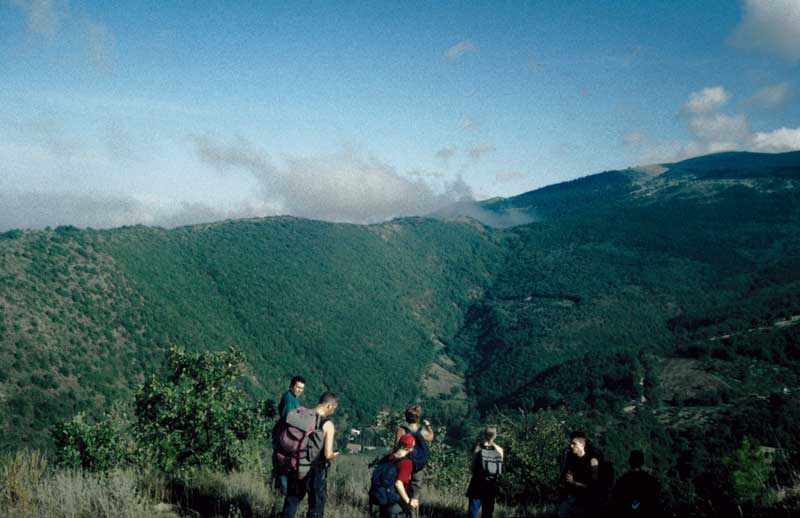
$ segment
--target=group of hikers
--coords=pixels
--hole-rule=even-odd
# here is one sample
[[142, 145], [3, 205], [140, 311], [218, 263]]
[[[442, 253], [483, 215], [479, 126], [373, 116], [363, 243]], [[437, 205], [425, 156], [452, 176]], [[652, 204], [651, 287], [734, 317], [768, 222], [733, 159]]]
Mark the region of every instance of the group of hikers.
[[[279, 419], [273, 430], [273, 463], [276, 487], [284, 497], [281, 518], [293, 518], [302, 500], [308, 496], [307, 518], [323, 518], [327, 494], [327, 469], [338, 454], [334, 447], [335, 427], [330, 418], [338, 408], [338, 397], [330, 392], [323, 392], [314, 408], [303, 407], [299, 400], [305, 389], [305, 378], [295, 375], [278, 405]], [[630, 470], [614, 483], [613, 468], [598, 449], [592, 446], [583, 432], [573, 432], [563, 459], [560, 480], [566, 496], [559, 508], [559, 517], [652, 516], [657, 514], [657, 502], [660, 489], [658, 481], [644, 469], [644, 454], [636, 449], [630, 453]], [[371, 514], [375, 509], [379, 518], [417, 517], [423, 494], [429, 443], [434, 440], [434, 432], [429, 421], [422, 418], [422, 407], [413, 404], [404, 411], [404, 423], [397, 428], [391, 453], [373, 462], [369, 495]], [[469, 518], [492, 518], [499, 480], [503, 470], [504, 450], [496, 443], [497, 427], [487, 426], [472, 453], [470, 466], [471, 476], [466, 492]]]

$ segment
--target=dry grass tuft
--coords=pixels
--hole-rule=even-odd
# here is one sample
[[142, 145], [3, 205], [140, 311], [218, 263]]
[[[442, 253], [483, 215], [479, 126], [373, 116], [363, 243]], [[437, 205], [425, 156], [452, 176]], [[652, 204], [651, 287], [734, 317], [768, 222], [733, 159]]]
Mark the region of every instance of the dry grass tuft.
[[0, 502], [4, 508], [13, 508], [18, 509], [22, 512], [27, 512], [33, 505], [33, 491], [47, 469], [47, 461], [43, 454], [36, 450], [20, 450], [10, 457], [0, 462]]

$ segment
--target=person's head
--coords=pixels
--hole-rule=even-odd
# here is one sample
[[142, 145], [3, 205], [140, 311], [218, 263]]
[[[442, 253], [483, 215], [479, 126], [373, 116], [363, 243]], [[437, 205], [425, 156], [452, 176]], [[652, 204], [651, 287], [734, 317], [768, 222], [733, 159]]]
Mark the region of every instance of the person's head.
[[289, 389], [295, 397], [299, 398], [303, 392], [305, 387], [306, 382], [304, 377], [300, 376], [294, 376], [290, 383]]
[[336, 410], [338, 406], [338, 399], [336, 395], [332, 392], [326, 391], [320, 397], [317, 407], [318, 412], [325, 416], [329, 416], [333, 414]]
[[404, 434], [399, 438], [395, 452], [395, 456], [400, 458], [404, 457], [410, 453], [413, 449], [415, 445], [415, 441], [414, 437], [410, 434]]
[[587, 442], [586, 434], [581, 431], [574, 431], [570, 436], [569, 447], [572, 453], [577, 456], [582, 458], [585, 453]]
[[631, 469], [636, 470], [641, 469], [644, 465], [644, 461], [645, 461], [643, 452], [640, 450], [632, 450], [629, 455], [629, 465]]
[[483, 440], [487, 443], [493, 443], [497, 436], [497, 430], [496, 426], [486, 426], [483, 433]]
[[421, 418], [422, 412], [422, 408], [418, 404], [413, 406], [409, 406], [405, 411], [404, 415], [407, 423], [412, 424], [419, 423]]

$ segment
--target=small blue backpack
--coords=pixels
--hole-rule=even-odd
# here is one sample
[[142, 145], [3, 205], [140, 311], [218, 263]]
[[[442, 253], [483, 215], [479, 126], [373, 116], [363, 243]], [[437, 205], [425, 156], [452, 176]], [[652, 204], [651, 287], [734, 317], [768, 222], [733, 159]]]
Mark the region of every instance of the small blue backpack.
[[382, 506], [391, 505], [400, 502], [400, 496], [397, 492], [395, 485], [397, 479], [398, 471], [397, 464], [400, 459], [391, 459], [387, 456], [378, 462], [371, 475], [371, 483], [369, 491], [369, 499], [371, 504]]

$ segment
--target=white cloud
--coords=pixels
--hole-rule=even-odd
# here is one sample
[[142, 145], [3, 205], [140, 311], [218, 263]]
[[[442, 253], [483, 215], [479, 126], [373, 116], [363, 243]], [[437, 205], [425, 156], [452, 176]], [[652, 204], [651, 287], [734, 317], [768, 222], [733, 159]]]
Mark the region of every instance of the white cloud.
[[498, 183], [505, 183], [515, 181], [524, 178], [524, 174], [518, 171], [508, 170], [503, 171], [499, 171], [495, 174], [495, 178]]
[[497, 150], [494, 145], [485, 143], [483, 144], [476, 144], [470, 147], [467, 151], [468, 154], [471, 159], [476, 160], [480, 159], [484, 154], [491, 153]]
[[472, 130], [476, 130], [480, 128], [480, 124], [476, 121], [469, 117], [467, 117], [463, 119], [462, 124], [462, 128], [465, 130], [471, 131]]
[[457, 147], [453, 145], [449, 145], [440, 149], [435, 153], [435, 157], [440, 159], [447, 160], [453, 157], [457, 151]]
[[693, 116], [689, 126], [694, 139], [688, 143], [679, 154], [680, 158], [684, 158], [725, 151], [748, 149], [752, 134], [744, 114], [732, 116], [716, 113], [705, 113]]
[[691, 120], [690, 125], [695, 136], [704, 141], [710, 142], [729, 143], [735, 146], [738, 143], [744, 142], [751, 133], [744, 115], [729, 116], [722, 114], [711, 114], [697, 117]]
[[730, 94], [720, 85], [715, 87], [709, 87], [702, 90], [691, 93], [689, 99], [683, 106], [682, 113], [691, 114], [699, 114], [711, 112], [723, 106], [730, 98]]
[[527, 63], [527, 69], [530, 74], [536, 74], [540, 72], [544, 69], [544, 65], [540, 63], [536, 58], [530, 58]]
[[800, 3], [796, 0], [745, 0], [743, 18], [729, 39], [730, 43], [738, 48], [751, 49], [785, 58], [792, 61], [800, 60]]
[[445, 176], [444, 173], [438, 171], [434, 171], [418, 169], [407, 172], [407, 176], [414, 178], [442, 178]]
[[639, 132], [635, 131], [625, 135], [623, 138], [623, 141], [626, 146], [635, 147], [641, 147], [647, 143], [647, 138]]
[[226, 219], [259, 216], [270, 214], [268, 207], [254, 205], [238, 207], [232, 209], [218, 208], [196, 203], [189, 203], [155, 197], [136, 197], [127, 195], [71, 193], [30, 192], [11, 194], [6, 192], [0, 194], [0, 232], [15, 228], [43, 228], [47, 226], [74, 225], [79, 227], [108, 228], [137, 224], [143, 224], [170, 227], [196, 223], [220, 221]]
[[[699, 92], [692, 92], [679, 112], [684, 115], [689, 115], [688, 128], [691, 134], [691, 140], [686, 143], [673, 142], [669, 143], [647, 142], [642, 148], [641, 160], [646, 163], [653, 162], [667, 163], [705, 154], [733, 150], [767, 152], [782, 152], [800, 149], [800, 128], [782, 128], [770, 131], [753, 132], [744, 114], [721, 114], [720, 109], [731, 96], [720, 86], [706, 89]], [[789, 87], [787, 82], [767, 89], [763, 89], [756, 93], [765, 102], [776, 102], [785, 99]], [[634, 132], [625, 138], [626, 143], [640, 141]]]
[[86, 53], [91, 63], [100, 71], [107, 72], [111, 70], [114, 59], [114, 54], [113, 35], [107, 25], [84, 16], [80, 24], [86, 44]]
[[[79, 36], [83, 44], [88, 61], [100, 71], [107, 72], [112, 68], [113, 60], [113, 33], [107, 25], [87, 16], [77, 17], [70, 14], [68, 0], [11, 0], [11, 3], [21, 11], [27, 19], [29, 32], [53, 40], [62, 33], [67, 34], [71, 31], [75, 31]], [[69, 41], [69, 37], [64, 37], [64, 41]]]
[[757, 132], [753, 137], [753, 141], [754, 149], [759, 151], [774, 152], [780, 152], [796, 150], [800, 150], [800, 128], [781, 128], [770, 132]]
[[787, 81], [781, 83], [764, 87], [758, 90], [748, 99], [748, 103], [757, 106], [765, 108], [774, 108], [779, 107], [786, 103], [792, 96], [792, 87], [791, 82]]
[[68, 16], [66, 2], [58, 0], [11, 0], [11, 3], [21, 10], [27, 18], [28, 28], [32, 33], [53, 38], [61, 27], [64, 20]]
[[463, 56], [468, 53], [477, 51], [477, 47], [469, 40], [466, 40], [459, 42], [446, 50], [444, 54], [446, 58], [450, 61], [457, 61]]
[[225, 144], [209, 137], [196, 137], [195, 142], [198, 153], [202, 160], [224, 172], [233, 169], [240, 169], [252, 174], [261, 187], [261, 196], [264, 202], [279, 207], [282, 213], [308, 218], [342, 222], [367, 223], [381, 221], [401, 216], [428, 214], [452, 202], [473, 199], [471, 189], [459, 178], [445, 185], [442, 192], [436, 192], [422, 180], [413, 181], [400, 175], [390, 166], [374, 158], [364, 158], [351, 152], [344, 152], [335, 156], [307, 158], [287, 158], [285, 167], [276, 167], [265, 153], [256, 150], [246, 141]]

